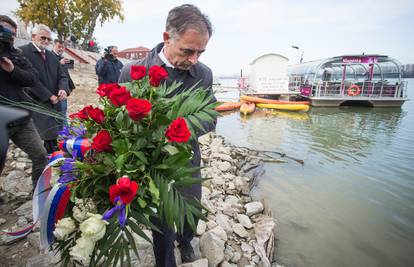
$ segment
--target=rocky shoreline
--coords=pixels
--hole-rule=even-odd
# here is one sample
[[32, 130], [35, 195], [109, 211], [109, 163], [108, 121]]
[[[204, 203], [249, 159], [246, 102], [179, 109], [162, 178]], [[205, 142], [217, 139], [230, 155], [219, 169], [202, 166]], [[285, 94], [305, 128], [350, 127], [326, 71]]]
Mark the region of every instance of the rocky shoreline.
[[[273, 260], [274, 236], [276, 220], [266, 214], [263, 203], [251, 199], [250, 192], [251, 187], [255, 184], [255, 180], [262, 172], [262, 164], [256, 153], [244, 148], [239, 148], [226, 144], [223, 138], [212, 132], [201, 137], [199, 141], [201, 147], [203, 168], [201, 176], [211, 178], [203, 184], [202, 193], [202, 203], [210, 212], [207, 217], [208, 221], [200, 221], [197, 228], [197, 233], [192, 242], [196, 255], [200, 259], [195, 262], [183, 264], [177, 259], [177, 265], [183, 267], [206, 267], [219, 266], [223, 267], [234, 266], [240, 267], [251, 266], [278, 266]], [[26, 154], [12, 144], [9, 149], [5, 168], [0, 178], [0, 230], [12, 231], [23, 228], [31, 222], [32, 218], [31, 202], [29, 198], [32, 187], [30, 175], [31, 171], [31, 163]], [[39, 232], [37, 229], [26, 238], [17, 240], [5, 235], [0, 235], [0, 262], [6, 266], [31, 266], [36, 267], [49, 266], [59, 260], [52, 252], [41, 251], [39, 247]], [[69, 112], [75, 112], [84, 105], [96, 103], [94, 84], [97, 79], [89, 72], [82, 70], [71, 74], [76, 83], [77, 88], [69, 99]], [[132, 259], [132, 266], [143, 267], [156, 266], [151, 244], [136, 235], [136, 241], [140, 257]], [[179, 250], [176, 248], [176, 258], [180, 259]]]

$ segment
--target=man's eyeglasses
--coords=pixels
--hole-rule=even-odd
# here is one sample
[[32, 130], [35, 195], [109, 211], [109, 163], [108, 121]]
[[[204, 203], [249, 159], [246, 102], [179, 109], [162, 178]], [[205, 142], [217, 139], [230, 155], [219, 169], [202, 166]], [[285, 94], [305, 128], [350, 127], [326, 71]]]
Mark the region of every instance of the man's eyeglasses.
[[52, 40], [52, 39], [48, 37], [44, 36], [40, 36], [40, 37], [43, 41], [48, 40], [50, 43]]

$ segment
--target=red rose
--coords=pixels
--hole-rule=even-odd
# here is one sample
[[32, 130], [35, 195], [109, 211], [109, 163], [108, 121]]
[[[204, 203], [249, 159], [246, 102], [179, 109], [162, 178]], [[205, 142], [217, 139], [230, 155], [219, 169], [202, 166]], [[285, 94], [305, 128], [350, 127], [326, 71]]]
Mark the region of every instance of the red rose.
[[93, 47], [95, 44], [93, 40], [90, 40], [88, 44], [90, 46], [88, 47]]
[[88, 113], [90, 118], [96, 122], [96, 123], [101, 124], [104, 122], [105, 118], [104, 112], [100, 109], [98, 108], [94, 108], [88, 111]]
[[139, 80], [146, 76], [146, 67], [144, 66], [131, 66], [130, 73], [132, 81], [133, 80]]
[[111, 151], [112, 149], [111, 145], [112, 141], [111, 137], [108, 131], [104, 130], [102, 130], [98, 132], [98, 133], [93, 139], [92, 145], [92, 149], [96, 151], [96, 152]]
[[113, 185], [110, 186], [109, 191], [110, 200], [114, 205], [114, 201], [116, 197], [120, 196], [121, 199], [124, 205], [126, 205], [132, 202], [136, 194], [139, 187], [139, 186], [135, 181], [131, 181], [129, 177], [124, 176], [118, 179], [117, 184]]
[[135, 120], [136, 121], [140, 120], [148, 114], [151, 110], [152, 106], [150, 102], [144, 99], [131, 98], [128, 101], [126, 108], [131, 119]]
[[149, 69], [150, 86], [158, 87], [160, 85], [161, 81], [167, 78], [168, 76], [168, 74], [165, 69], [159, 66], [155, 65]]
[[119, 107], [125, 105], [131, 97], [131, 95], [129, 91], [124, 86], [122, 87], [113, 89], [109, 95], [109, 98], [113, 105], [117, 107]]
[[121, 87], [116, 83], [112, 83], [110, 84], [100, 84], [96, 91], [101, 97], [108, 96], [111, 92], [113, 90]]
[[77, 113], [75, 113], [68, 116], [72, 119], [77, 118], [78, 118], [82, 120], [85, 120], [89, 118], [89, 111], [93, 109], [92, 105], [90, 105], [85, 107]]
[[179, 142], [179, 143], [183, 142], [187, 142], [191, 135], [191, 133], [188, 128], [185, 119], [184, 119], [180, 117], [173, 121], [167, 129], [165, 135], [167, 138], [169, 142]]

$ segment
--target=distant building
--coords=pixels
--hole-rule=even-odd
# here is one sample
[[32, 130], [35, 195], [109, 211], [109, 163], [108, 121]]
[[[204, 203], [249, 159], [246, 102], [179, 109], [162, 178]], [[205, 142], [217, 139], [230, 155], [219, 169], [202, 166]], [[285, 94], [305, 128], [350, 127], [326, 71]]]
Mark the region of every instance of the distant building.
[[118, 57], [120, 57], [133, 60], [140, 59], [144, 57], [149, 53], [150, 49], [141, 46], [134, 48], [130, 48], [120, 51], [119, 50]]
[[403, 66], [403, 76], [406, 78], [414, 78], [414, 64], [408, 64]]

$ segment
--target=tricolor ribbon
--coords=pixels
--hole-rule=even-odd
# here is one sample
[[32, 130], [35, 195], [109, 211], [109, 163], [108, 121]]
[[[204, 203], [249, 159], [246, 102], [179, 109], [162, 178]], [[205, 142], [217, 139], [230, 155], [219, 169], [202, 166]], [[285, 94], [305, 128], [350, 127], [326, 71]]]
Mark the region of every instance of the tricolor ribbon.
[[90, 148], [91, 146], [88, 139], [80, 137], [75, 137], [77, 138], [73, 138], [61, 141], [61, 146], [62, 150], [66, 152], [71, 155], [72, 155], [73, 151], [76, 151], [76, 157], [80, 158], [82, 161], [85, 154]]
[[[60, 162], [65, 160], [63, 151], [56, 151], [51, 154], [47, 165], [39, 178], [34, 191], [32, 203], [33, 217], [33, 224], [21, 230], [13, 232], [4, 232], [5, 234], [16, 237], [23, 237], [29, 234], [39, 221], [41, 221], [41, 227], [44, 221], [48, 221], [48, 223], [43, 230], [41, 229], [41, 236], [47, 236], [43, 242], [44, 245], [46, 240], [49, 245], [53, 240], [53, 235], [54, 225], [63, 215], [70, 197], [70, 193], [69, 189], [66, 185], [56, 184], [52, 189], [50, 184], [53, 176], [56, 175], [53, 167]], [[53, 213], [52, 218], [49, 223], [49, 219], [49, 213]], [[59, 188], [63, 188], [59, 192]], [[58, 190], [59, 194], [56, 194]]]

